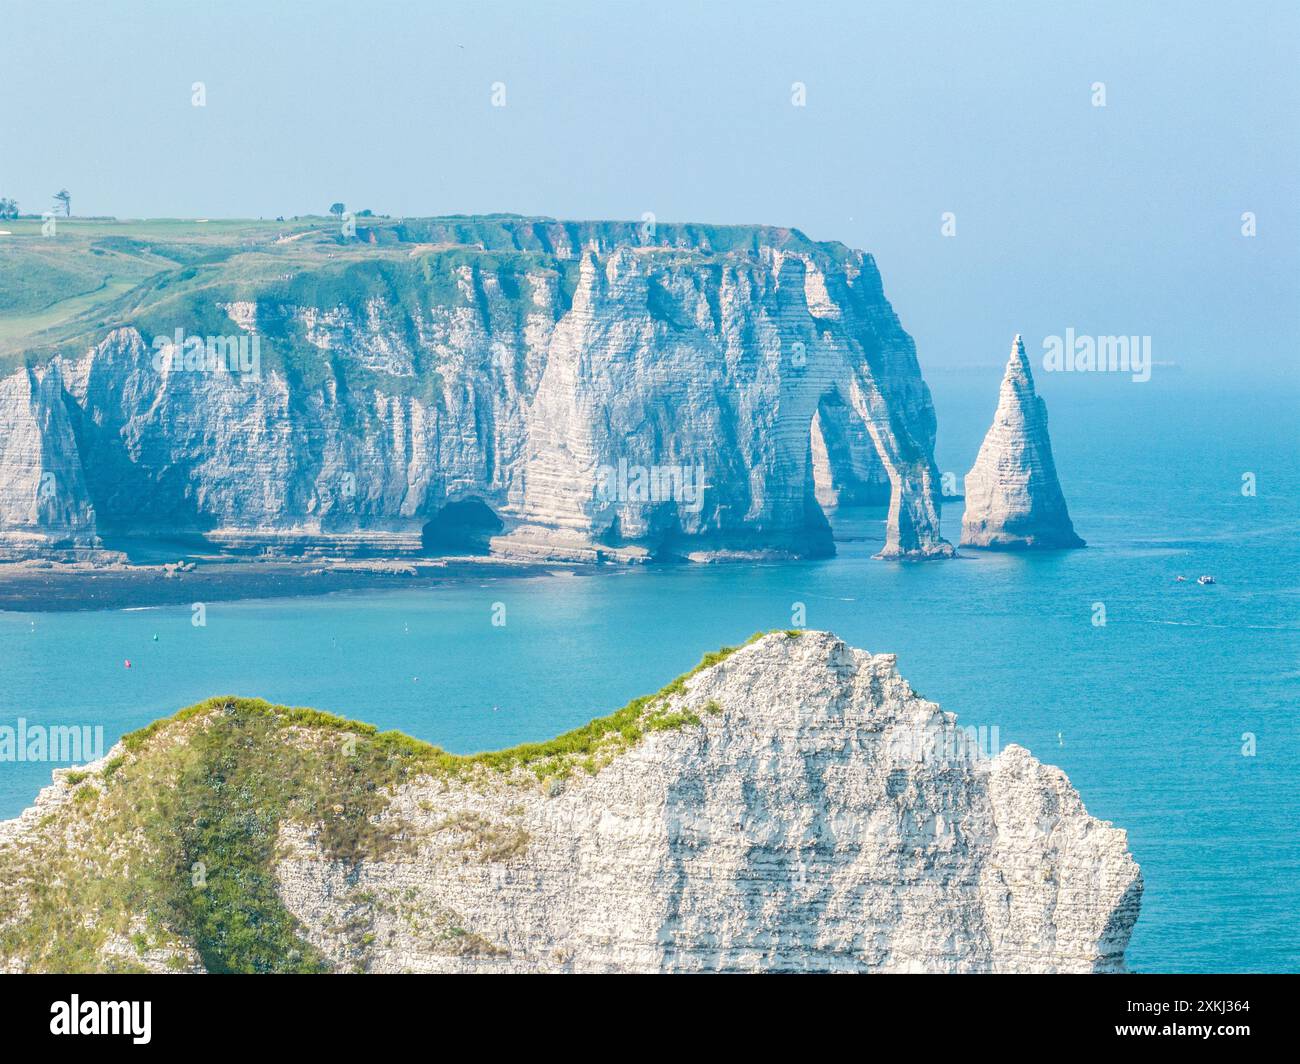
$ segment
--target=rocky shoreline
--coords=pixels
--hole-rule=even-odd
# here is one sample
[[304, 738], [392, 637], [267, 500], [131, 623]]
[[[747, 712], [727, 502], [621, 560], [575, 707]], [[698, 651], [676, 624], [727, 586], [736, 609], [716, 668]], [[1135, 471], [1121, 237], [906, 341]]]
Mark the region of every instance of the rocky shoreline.
[[495, 578], [539, 576], [588, 568], [553, 562], [529, 562], [491, 558], [399, 559], [312, 558], [260, 560], [223, 557], [192, 563], [133, 564], [121, 561], [93, 562], [28, 561], [0, 563], [0, 611], [29, 612], [62, 612], [186, 605], [193, 603], [323, 595], [337, 592], [428, 588], [491, 575]]

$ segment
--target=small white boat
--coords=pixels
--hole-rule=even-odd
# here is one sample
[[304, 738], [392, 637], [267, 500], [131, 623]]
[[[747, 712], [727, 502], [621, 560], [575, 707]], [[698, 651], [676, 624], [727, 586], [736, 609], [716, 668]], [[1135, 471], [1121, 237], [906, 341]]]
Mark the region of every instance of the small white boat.
[[1215, 584], [1215, 580], [1213, 576], [1207, 575], [1202, 575], [1197, 577], [1197, 583], [1200, 585], [1210, 585]]

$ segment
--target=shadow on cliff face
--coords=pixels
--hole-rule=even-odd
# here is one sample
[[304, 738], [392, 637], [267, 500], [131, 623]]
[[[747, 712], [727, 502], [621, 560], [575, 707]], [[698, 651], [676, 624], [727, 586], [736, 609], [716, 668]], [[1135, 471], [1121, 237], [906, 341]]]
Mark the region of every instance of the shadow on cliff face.
[[1099, 940], [1099, 955], [1094, 966], [1094, 973], [1126, 972], [1124, 958], [1134, 925], [1139, 917], [1141, 901], [1144, 890], [1144, 881], [1140, 874], [1127, 888], [1110, 914]]
[[725, 557], [730, 554], [750, 553], [754, 557], [819, 559], [835, 556], [835, 549], [830, 524], [822, 510], [814, 505], [807, 514], [806, 527], [792, 531], [770, 532], [762, 528], [731, 527], [699, 533], [687, 533], [671, 508], [663, 508], [651, 518], [648, 529], [638, 536], [626, 536], [620, 519], [617, 515], [595, 539], [602, 546], [613, 548], [640, 547], [648, 551], [647, 561], [671, 565], [700, 560], [701, 556]]
[[425, 554], [440, 555], [485, 555], [489, 553], [491, 537], [499, 533], [504, 527], [503, 522], [487, 504], [475, 496], [447, 504], [422, 529], [422, 549]]

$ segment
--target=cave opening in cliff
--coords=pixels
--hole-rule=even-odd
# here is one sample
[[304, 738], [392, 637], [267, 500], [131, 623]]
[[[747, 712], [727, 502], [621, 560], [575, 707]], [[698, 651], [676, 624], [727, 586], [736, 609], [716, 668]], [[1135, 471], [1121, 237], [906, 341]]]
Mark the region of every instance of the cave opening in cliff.
[[490, 538], [503, 530], [503, 522], [481, 498], [470, 497], [445, 505], [422, 529], [422, 549], [427, 554], [443, 555], [486, 554], [490, 552]]

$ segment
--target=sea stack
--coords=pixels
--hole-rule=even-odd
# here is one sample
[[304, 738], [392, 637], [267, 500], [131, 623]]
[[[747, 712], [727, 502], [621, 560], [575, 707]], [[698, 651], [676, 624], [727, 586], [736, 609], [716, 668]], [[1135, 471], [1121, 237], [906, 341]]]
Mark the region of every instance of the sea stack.
[[1020, 334], [1016, 334], [1001, 386], [999, 405], [972, 469], [965, 478], [965, 508], [960, 546], [1010, 550], [1079, 548], [1086, 543], [1075, 533], [1060, 486], [1051, 449], [1045, 403], [1035, 392], [1032, 374]]

